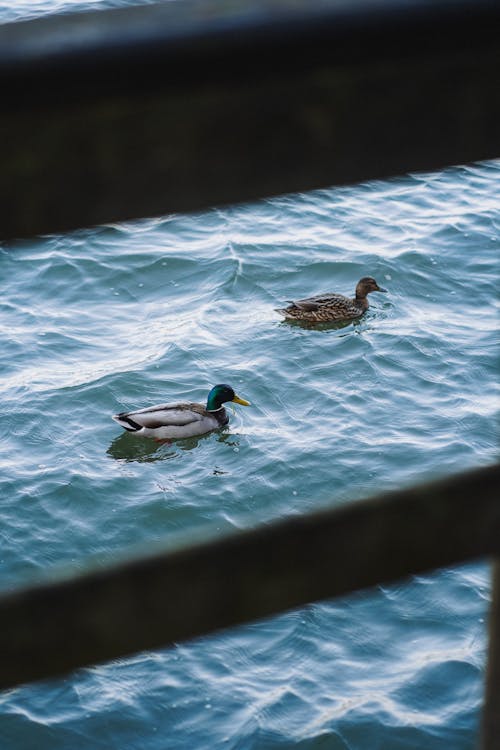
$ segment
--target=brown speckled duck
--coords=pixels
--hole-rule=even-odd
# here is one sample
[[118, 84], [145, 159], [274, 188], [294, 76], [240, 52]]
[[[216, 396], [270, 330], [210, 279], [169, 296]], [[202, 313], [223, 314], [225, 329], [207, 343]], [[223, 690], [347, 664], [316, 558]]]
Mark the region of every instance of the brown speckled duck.
[[355, 295], [353, 299], [337, 293], [327, 293], [308, 298], [292, 301], [288, 307], [276, 310], [287, 319], [315, 323], [319, 323], [335, 321], [342, 321], [359, 318], [369, 307], [367, 296], [370, 292], [377, 291], [386, 293], [387, 290], [379, 286], [373, 277], [363, 277], [356, 285]]

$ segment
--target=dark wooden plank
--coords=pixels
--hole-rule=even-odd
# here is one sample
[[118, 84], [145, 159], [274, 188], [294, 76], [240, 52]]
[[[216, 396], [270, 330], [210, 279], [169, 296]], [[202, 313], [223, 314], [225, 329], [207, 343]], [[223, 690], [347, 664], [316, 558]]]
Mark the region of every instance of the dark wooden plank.
[[233, 0], [186, 0], [174, 3], [0, 25], [0, 238], [6, 239], [146, 216], [197, 209], [283, 193], [500, 156], [500, 44], [500, 3], [478, 0], [395, 2], [351, 2], [256, 0], [250, 6]]
[[477, 557], [500, 553], [500, 504], [498, 500], [500, 464], [402, 491], [279, 522], [184, 549], [161, 552], [88, 573], [60, 578], [0, 597], [0, 688], [4, 689], [23, 682], [60, 675], [72, 669], [146, 649], [156, 648], [276, 613], [320, 599], [342, 595], [380, 583], [394, 581], [408, 575], [458, 563]]
[[482, 750], [498, 750], [500, 742], [500, 557], [493, 559], [492, 570], [492, 597], [489, 616], [489, 643], [487, 663], [485, 699], [482, 721]]

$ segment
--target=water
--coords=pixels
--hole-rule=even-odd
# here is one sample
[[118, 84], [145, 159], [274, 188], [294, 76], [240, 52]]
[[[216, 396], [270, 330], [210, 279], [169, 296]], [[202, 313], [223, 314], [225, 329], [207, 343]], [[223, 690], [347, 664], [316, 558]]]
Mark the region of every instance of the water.
[[[7, 23], [24, 20], [28, 20], [48, 15], [57, 14], [78, 13], [82, 12], [153, 4], [154, 0], [0, 0], [0, 23]], [[163, 0], [167, 2], [173, 0]]]
[[[101, 564], [160, 540], [175, 544], [228, 532], [493, 462], [498, 452], [498, 268], [500, 212], [500, 161], [346, 188], [325, 190], [188, 216], [170, 216], [0, 246], [3, 295], [0, 304], [2, 334], [1, 513], [1, 589], [6, 590], [39, 577], [53, 566], [85, 569], [89, 562]], [[168, 650], [144, 653], [56, 680], [0, 693], [0, 746], [9, 750], [90, 750], [113, 747], [153, 750], [201, 748], [333, 750], [415, 749], [458, 750], [474, 748], [482, 700], [489, 587], [488, 567], [475, 563], [295, 611]], [[229, 381], [253, 406], [237, 407], [227, 429], [195, 440], [159, 445], [124, 434], [109, 416], [117, 411], [180, 398], [204, 400], [211, 385]], [[371, 309], [362, 320], [342, 328], [309, 329], [281, 322], [273, 308], [292, 298], [329, 290], [351, 293], [358, 278], [373, 274], [389, 294], [370, 295]]]

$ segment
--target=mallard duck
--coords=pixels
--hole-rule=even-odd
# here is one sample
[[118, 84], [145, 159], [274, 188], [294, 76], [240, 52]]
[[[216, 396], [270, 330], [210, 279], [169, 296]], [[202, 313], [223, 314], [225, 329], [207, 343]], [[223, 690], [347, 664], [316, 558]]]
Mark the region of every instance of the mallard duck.
[[327, 293], [308, 298], [292, 301], [288, 307], [275, 310], [289, 319], [316, 323], [332, 321], [340, 321], [358, 318], [369, 308], [367, 296], [372, 291], [387, 292], [387, 290], [379, 286], [373, 277], [362, 277], [356, 286], [355, 295], [353, 299], [337, 293]]
[[151, 406], [140, 410], [120, 413], [111, 417], [126, 430], [140, 436], [153, 438], [159, 441], [187, 438], [204, 434], [227, 424], [230, 419], [222, 403], [233, 402], [249, 407], [250, 402], [237, 396], [232, 388], [225, 384], [218, 384], [213, 387], [208, 395], [206, 407], [198, 403], [175, 402]]

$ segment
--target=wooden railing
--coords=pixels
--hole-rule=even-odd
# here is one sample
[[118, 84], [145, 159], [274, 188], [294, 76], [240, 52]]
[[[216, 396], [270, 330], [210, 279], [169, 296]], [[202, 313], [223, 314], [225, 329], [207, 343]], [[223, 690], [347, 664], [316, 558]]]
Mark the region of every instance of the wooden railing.
[[[46, 19], [0, 26], [0, 238], [5, 240], [142, 216], [197, 209], [295, 190], [301, 190], [493, 157], [500, 155], [500, 4], [483, 0], [427, 1], [410, 5], [396, 2], [288, 3], [284, 0], [252, 0], [252, 4], [185, 0], [180, 3]], [[421, 486], [276, 523], [174, 552], [158, 549], [155, 554], [82, 574], [49, 574], [44, 582], [0, 596], [0, 688], [58, 675], [81, 666], [194, 637], [303, 604], [479, 557], [500, 558], [500, 464]], [[484, 750], [497, 749], [500, 736], [500, 572], [496, 562], [490, 623], [490, 645], [482, 739]]]
[[[500, 463], [420, 486], [320, 512], [307, 514], [174, 551], [167, 548], [102, 569], [64, 575], [52, 572], [45, 582], [0, 596], [0, 690], [25, 682], [63, 674], [69, 670], [143, 650], [161, 647], [321, 599], [337, 596], [414, 574], [486, 556], [500, 556]], [[492, 737], [498, 737], [500, 710], [499, 596], [497, 577], [492, 608], [490, 650], [485, 725]]]
[[498, 89], [500, 66], [500, 4], [494, 0], [416, 0], [412, 3], [393, 0], [198, 0], [162, 4], [0, 25], [0, 240], [138, 217], [193, 210], [275, 194], [436, 168], [500, 155], [500, 99]]

